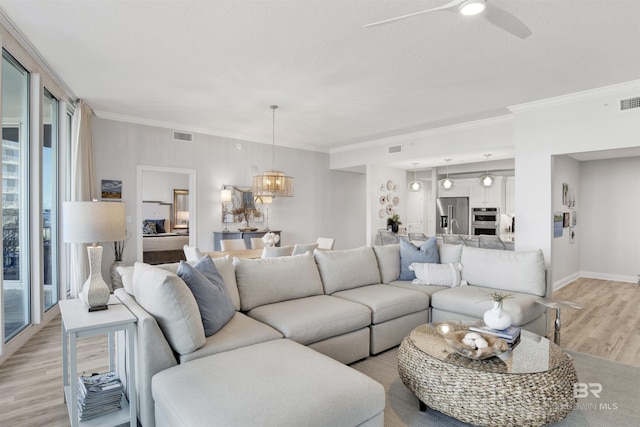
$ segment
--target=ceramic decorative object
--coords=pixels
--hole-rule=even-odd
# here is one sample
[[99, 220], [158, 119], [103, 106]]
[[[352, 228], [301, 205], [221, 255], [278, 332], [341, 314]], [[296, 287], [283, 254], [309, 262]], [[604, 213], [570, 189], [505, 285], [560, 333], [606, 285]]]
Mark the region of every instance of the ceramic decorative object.
[[111, 287], [111, 291], [123, 287], [122, 279], [120, 274], [117, 270], [117, 267], [125, 265], [123, 261], [115, 261], [111, 264], [110, 269]]
[[502, 309], [502, 301], [495, 301], [494, 299], [492, 309], [486, 311], [483, 316], [483, 320], [487, 326], [493, 329], [500, 330], [508, 328], [511, 324], [512, 320], [510, 315]]

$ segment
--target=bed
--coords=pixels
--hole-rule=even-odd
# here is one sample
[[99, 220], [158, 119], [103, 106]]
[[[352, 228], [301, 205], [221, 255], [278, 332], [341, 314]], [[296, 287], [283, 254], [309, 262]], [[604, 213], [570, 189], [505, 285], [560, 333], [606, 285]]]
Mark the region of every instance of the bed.
[[143, 221], [142, 225], [143, 229], [143, 262], [150, 264], [156, 264], [176, 262], [181, 260], [185, 260], [183, 246], [189, 244], [189, 236], [188, 231], [181, 231], [178, 233], [171, 229], [171, 219], [172, 204], [163, 202], [151, 201], [143, 201], [142, 206]]

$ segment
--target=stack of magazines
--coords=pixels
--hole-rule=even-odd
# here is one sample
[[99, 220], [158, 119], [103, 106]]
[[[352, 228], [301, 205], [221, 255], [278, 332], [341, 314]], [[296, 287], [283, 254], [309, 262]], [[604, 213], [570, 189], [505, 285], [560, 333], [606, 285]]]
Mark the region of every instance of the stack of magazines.
[[520, 341], [521, 328], [517, 326], [511, 326], [507, 328], [502, 330], [498, 330], [490, 328], [483, 322], [479, 322], [479, 323], [469, 327], [470, 330], [478, 332], [496, 336], [505, 340], [510, 348], [511, 349], [517, 345]]
[[78, 379], [78, 405], [80, 421], [86, 421], [110, 412], [121, 410], [121, 400], [123, 389], [122, 384], [116, 372], [111, 370], [110, 372], [88, 376], [81, 375]]

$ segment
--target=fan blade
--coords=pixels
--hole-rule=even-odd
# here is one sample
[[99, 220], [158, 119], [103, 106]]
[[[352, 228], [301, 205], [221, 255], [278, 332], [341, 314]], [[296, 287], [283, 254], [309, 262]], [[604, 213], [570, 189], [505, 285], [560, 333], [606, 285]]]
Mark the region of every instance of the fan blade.
[[377, 22], [365, 25], [362, 27], [364, 28], [391, 23], [400, 20], [416, 16], [423, 14], [440, 10], [451, 9], [457, 6], [466, 0], [454, 0], [442, 6], [414, 13]]
[[488, 21], [500, 28], [522, 39], [528, 38], [532, 33], [528, 27], [516, 17], [510, 13], [496, 6], [487, 3], [487, 7], [483, 15]]

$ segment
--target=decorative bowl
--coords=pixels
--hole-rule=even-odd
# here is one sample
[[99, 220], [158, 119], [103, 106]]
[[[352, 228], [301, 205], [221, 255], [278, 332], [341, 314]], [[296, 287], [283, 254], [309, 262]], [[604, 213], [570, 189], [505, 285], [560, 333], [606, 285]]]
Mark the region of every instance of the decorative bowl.
[[475, 360], [483, 360], [500, 354], [508, 349], [508, 345], [505, 340], [502, 339], [495, 336], [483, 333], [478, 333], [489, 345], [485, 348], [475, 348], [466, 344], [462, 341], [466, 334], [472, 332], [468, 330], [457, 330], [444, 335], [445, 340], [455, 352], [467, 358]]

